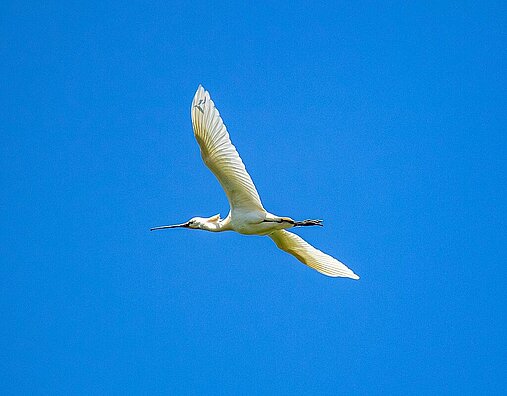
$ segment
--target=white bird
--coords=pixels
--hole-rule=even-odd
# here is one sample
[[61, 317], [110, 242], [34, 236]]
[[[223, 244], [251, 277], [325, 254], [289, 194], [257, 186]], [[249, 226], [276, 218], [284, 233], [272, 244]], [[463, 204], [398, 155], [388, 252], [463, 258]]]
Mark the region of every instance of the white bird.
[[221, 219], [219, 214], [207, 218], [195, 217], [182, 224], [155, 227], [150, 230], [166, 229], [182, 227], [217, 232], [232, 230], [242, 234], [251, 235], [268, 235], [279, 248], [291, 254], [308, 266], [326, 275], [333, 277], [346, 277], [359, 280], [359, 276], [338, 260], [313, 247], [297, 235], [286, 230], [290, 228], [304, 226], [322, 226], [322, 220], [310, 220], [296, 221], [288, 217], [280, 217], [265, 211], [255, 186], [230, 138], [219, 112], [207, 91], [200, 84], [193, 100], [191, 110], [191, 115], [194, 134], [200, 148], [202, 159], [221, 184], [227, 196], [230, 206], [230, 211], [226, 219]]

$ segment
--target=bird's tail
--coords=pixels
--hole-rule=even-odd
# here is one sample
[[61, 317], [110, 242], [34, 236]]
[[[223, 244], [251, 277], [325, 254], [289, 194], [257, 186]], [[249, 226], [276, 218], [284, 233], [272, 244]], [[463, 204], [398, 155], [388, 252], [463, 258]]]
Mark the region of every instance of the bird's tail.
[[294, 227], [311, 226], [323, 226], [322, 221], [323, 223], [323, 220], [319, 220], [307, 219], [308, 220], [299, 221], [295, 221], [294, 223]]

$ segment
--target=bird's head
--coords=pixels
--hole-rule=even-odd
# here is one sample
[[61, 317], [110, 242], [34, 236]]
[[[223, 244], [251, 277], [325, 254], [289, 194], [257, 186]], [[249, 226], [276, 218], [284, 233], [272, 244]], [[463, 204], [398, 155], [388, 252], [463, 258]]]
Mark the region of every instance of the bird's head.
[[217, 227], [218, 223], [220, 220], [220, 214], [208, 218], [198, 217], [194, 217], [185, 223], [172, 225], [160, 226], [151, 228], [150, 230], [156, 230], [172, 228], [185, 228], [196, 229], [211, 230]]
[[187, 228], [196, 229], [201, 229], [204, 227], [203, 226], [207, 225], [208, 220], [207, 218], [199, 217], [193, 217], [186, 223], [185, 223]]

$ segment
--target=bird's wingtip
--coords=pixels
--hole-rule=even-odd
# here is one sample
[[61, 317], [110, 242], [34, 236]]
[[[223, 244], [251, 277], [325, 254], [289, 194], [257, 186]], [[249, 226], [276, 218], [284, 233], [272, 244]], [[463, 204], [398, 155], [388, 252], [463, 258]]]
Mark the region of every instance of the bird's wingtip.
[[199, 84], [194, 96], [194, 100], [197, 100], [197, 98], [201, 99], [205, 96], [207, 92], [203, 86], [201, 85], [203, 84]]
[[359, 280], [360, 278], [357, 274], [353, 273], [354, 274], [350, 275], [350, 278], [355, 280]]

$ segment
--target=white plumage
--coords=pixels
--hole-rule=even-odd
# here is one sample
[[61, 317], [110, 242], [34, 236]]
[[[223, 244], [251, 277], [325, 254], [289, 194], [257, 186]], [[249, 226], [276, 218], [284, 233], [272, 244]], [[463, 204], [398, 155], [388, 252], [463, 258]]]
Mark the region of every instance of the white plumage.
[[271, 214], [264, 209], [255, 186], [230, 138], [222, 119], [209, 94], [203, 87], [199, 86], [192, 102], [191, 115], [194, 134], [199, 145], [203, 161], [217, 178], [226, 193], [230, 206], [230, 212], [224, 220], [218, 215], [206, 218], [195, 217], [185, 223], [175, 225], [154, 227], [152, 230], [182, 227], [217, 232], [230, 230], [249, 235], [269, 235], [280, 249], [289, 253], [308, 266], [326, 275], [333, 277], [346, 277], [354, 279], [360, 279], [357, 275], [341, 262], [313, 247], [297, 235], [285, 229], [301, 226], [321, 226], [322, 220], [310, 220], [296, 221], [288, 217], [282, 217]]

